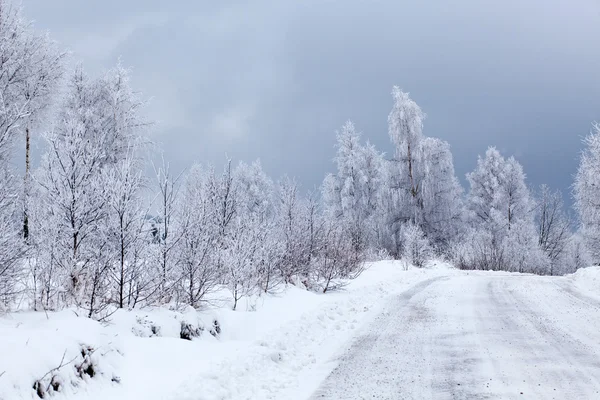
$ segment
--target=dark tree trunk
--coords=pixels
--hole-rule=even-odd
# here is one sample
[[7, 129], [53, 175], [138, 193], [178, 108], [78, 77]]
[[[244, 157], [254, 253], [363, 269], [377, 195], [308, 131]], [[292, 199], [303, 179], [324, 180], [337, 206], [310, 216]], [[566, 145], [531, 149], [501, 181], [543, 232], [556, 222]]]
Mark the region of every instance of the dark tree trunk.
[[29, 229], [28, 208], [29, 186], [30, 164], [30, 131], [28, 126], [25, 130], [26, 136], [26, 141], [25, 148], [26, 152], [25, 157], [26, 169], [25, 167], [24, 186], [24, 198], [23, 231], [23, 238], [27, 241], [29, 237]]

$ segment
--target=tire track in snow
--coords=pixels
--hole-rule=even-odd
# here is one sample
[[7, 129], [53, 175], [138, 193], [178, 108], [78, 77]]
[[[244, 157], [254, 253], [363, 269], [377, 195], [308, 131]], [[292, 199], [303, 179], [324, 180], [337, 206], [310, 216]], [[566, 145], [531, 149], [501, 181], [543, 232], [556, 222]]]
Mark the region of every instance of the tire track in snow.
[[[512, 304], [516, 312], [508, 314], [511, 318], [524, 326], [529, 333], [529, 342], [536, 342], [532, 352], [523, 356], [538, 362], [534, 367], [528, 366], [529, 370], [537, 371], [537, 375], [530, 372], [531, 377], [543, 381], [537, 385], [541, 398], [564, 399], [573, 399], [596, 398], [600, 398], [600, 356], [598, 328], [600, 324], [597, 304], [591, 304], [588, 299], [582, 298], [570, 291], [565, 290], [551, 281], [541, 277], [530, 278], [530, 283], [535, 281], [537, 285], [516, 285], [517, 281], [504, 281], [505, 300]], [[595, 328], [591, 331], [581, 323], [569, 324], [569, 316], [574, 313], [585, 315], [592, 320]], [[592, 346], [589, 340], [589, 334], [595, 334]], [[548, 379], [541, 379], [545, 375], [549, 375]]]
[[539, 336], [523, 315], [523, 309], [515, 300], [513, 288], [509, 287], [506, 279], [490, 279], [488, 286], [490, 300], [493, 305], [490, 309], [496, 313], [490, 317], [481, 319], [481, 330], [487, 332], [487, 354], [494, 366], [496, 376], [492, 377], [494, 391], [506, 399], [530, 398], [537, 399], [552, 399], [555, 394], [554, 388], [546, 386], [560, 379], [560, 371], [555, 370], [546, 355], [550, 346], [544, 336]]
[[[423, 291], [435, 282], [448, 279], [448, 277], [436, 277], [422, 282], [403, 292], [396, 297], [391, 304], [370, 323], [367, 329], [367, 333], [358, 337], [355, 342], [350, 344], [350, 348], [341, 360], [345, 360], [349, 355], [347, 354], [352, 351], [361, 352], [369, 352], [377, 342], [379, 335], [371, 331], [376, 327], [377, 332], [385, 331], [394, 320], [390, 317], [391, 313], [396, 313], [400, 310], [408, 306], [411, 299], [415, 296]], [[425, 314], [423, 310], [421, 313], [413, 313], [410, 320], [415, 321], [425, 318]]]
[[[481, 361], [473, 347], [476, 343], [474, 330], [465, 331], [465, 327], [471, 319], [472, 310], [467, 309], [472, 301], [465, 302], [461, 295], [465, 288], [447, 284], [450, 278], [424, 282], [396, 298], [369, 328], [368, 332], [357, 339], [319, 390], [313, 395], [313, 399], [420, 399], [436, 398], [459, 399], [488, 399], [493, 397], [485, 391], [485, 382], [474, 382], [477, 376], [473, 371], [477, 369]], [[459, 315], [453, 322], [441, 310], [447, 310], [453, 301], [457, 303], [455, 309]]]

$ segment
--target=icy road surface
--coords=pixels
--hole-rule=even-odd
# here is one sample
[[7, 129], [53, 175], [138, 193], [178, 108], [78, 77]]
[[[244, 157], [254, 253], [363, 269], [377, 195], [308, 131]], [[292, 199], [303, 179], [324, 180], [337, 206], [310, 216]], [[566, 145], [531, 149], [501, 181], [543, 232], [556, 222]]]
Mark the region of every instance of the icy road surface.
[[600, 303], [576, 290], [570, 281], [558, 278], [481, 273], [435, 278], [424, 282], [390, 301], [385, 309], [355, 340], [338, 360], [339, 364], [313, 395], [313, 399], [527, 399], [600, 399]]

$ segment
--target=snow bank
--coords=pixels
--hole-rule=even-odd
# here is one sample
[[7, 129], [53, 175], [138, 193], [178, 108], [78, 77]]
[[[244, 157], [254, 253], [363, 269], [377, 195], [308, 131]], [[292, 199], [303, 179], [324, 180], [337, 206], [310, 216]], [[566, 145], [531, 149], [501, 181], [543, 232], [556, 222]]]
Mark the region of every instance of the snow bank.
[[578, 270], [573, 274], [566, 276], [571, 279], [572, 279], [575, 286], [580, 290], [584, 292], [589, 296], [600, 300], [600, 267], [589, 267], [587, 268], [582, 268]]
[[60, 392], [68, 397], [76, 394], [79, 399], [84, 391], [92, 393], [105, 385], [118, 387], [122, 380], [121, 371], [130, 349], [131, 344], [137, 342], [150, 342], [148, 338], [159, 339], [168, 338], [173, 342], [180, 341], [182, 322], [195, 327], [213, 326], [208, 324], [192, 309], [182, 314], [162, 309], [127, 312], [119, 311], [112, 316], [110, 322], [101, 323], [78, 315], [74, 309], [54, 313], [34, 312], [13, 313], [0, 318], [0, 400], [25, 399], [35, 399], [48, 392]]
[[[35, 392], [39, 390], [41, 395], [51, 389], [50, 386], [66, 394], [76, 394], [79, 388], [87, 387], [87, 382], [92, 380], [92, 374], [98, 379], [108, 381], [119, 380], [114, 367], [120, 362], [118, 337], [108, 331], [100, 324], [86, 318], [78, 318], [71, 310], [47, 315], [43, 313], [22, 313], [10, 315], [0, 319], [0, 400], [39, 398]], [[78, 369], [85, 361], [86, 354], [93, 358], [94, 372], [81, 373]], [[97, 364], [101, 357], [102, 365]], [[35, 391], [33, 386], [38, 381]]]
[[[71, 311], [56, 313], [18, 313], [0, 317], [0, 400], [38, 399], [32, 384], [63, 362], [75, 361], [55, 372], [62, 383], [57, 398], [98, 400], [103, 399], [244, 399], [290, 399], [307, 397], [335, 366], [335, 357], [363, 325], [375, 316], [387, 298], [431, 277], [452, 273], [446, 264], [438, 263], [430, 269], [411, 269], [405, 272], [399, 262], [384, 261], [372, 264], [361, 276], [338, 291], [323, 295], [291, 287], [276, 295], [263, 296], [245, 304], [247, 311], [216, 309], [201, 313], [191, 310], [181, 313], [160, 309], [116, 313], [109, 323], [100, 323], [76, 315]], [[75, 364], [81, 361], [82, 348], [92, 348], [95, 377], [79, 374]], [[204, 329], [200, 337], [192, 341], [180, 339], [182, 321]], [[222, 332], [215, 338], [210, 332], [216, 318]], [[46, 375], [45, 384], [51, 383]]]

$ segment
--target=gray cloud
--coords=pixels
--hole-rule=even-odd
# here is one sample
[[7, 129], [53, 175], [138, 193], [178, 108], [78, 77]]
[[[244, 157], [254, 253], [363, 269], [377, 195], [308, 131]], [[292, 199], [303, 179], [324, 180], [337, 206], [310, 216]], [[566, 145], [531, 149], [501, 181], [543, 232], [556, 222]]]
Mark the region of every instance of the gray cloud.
[[566, 192], [576, 169], [581, 137], [588, 133], [591, 121], [600, 118], [600, 55], [597, 51], [600, 34], [600, 6], [595, 0], [545, 0], [485, 2], [479, 0], [410, 2], [406, 1], [244, 1], [222, 2], [107, 1], [101, 2], [24, 0], [25, 11], [41, 29], [48, 29], [94, 72], [112, 65], [120, 55], [124, 64], [134, 66], [134, 86], [153, 98], [149, 111], [160, 122], [152, 135], [162, 144], [175, 169], [185, 168], [195, 161], [223, 162], [225, 153], [239, 159], [261, 158], [266, 169], [275, 176], [287, 173], [298, 177], [307, 188], [318, 184], [332, 166], [334, 131], [351, 117], [365, 136], [382, 150], [391, 152], [387, 132], [387, 114], [391, 106], [390, 90], [394, 83], [409, 91], [428, 115], [425, 133], [448, 140], [453, 148], [457, 172], [461, 177], [474, 167], [477, 155], [493, 144], [506, 154], [515, 154], [523, 164], [532, 184], [547, 183]]

